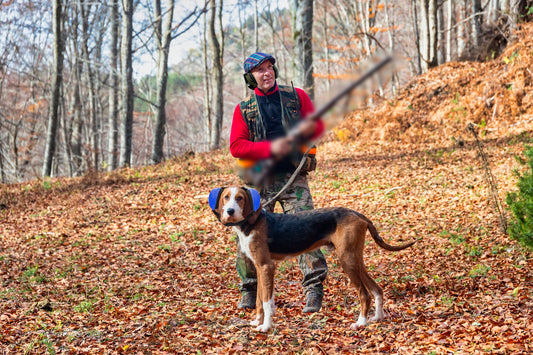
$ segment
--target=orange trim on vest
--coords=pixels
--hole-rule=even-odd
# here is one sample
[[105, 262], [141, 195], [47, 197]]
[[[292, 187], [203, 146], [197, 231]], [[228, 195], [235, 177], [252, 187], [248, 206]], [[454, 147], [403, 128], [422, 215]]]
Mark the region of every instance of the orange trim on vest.
[[257, 162], [256, 160], [248, 159], [243, 159], [239, 158], [238, 160], [237, 158], [237, 162], [239, 166], [239, 167], [244, 168], [249, 168], [253, 167], [256, 163]]
[[[317, 149], [318, 148], [314, 147], [309, 150], [309, 155], [316, 155]], [[304, 145], [302, 146], [301, 147], [301, 152], [305, 154], [307, 151], [308, 147]]]

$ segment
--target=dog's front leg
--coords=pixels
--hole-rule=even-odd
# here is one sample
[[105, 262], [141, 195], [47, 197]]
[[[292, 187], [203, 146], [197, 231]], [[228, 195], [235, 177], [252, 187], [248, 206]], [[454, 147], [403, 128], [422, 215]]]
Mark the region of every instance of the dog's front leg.
[[256, 329], [257, 331], [266, 332], [273, 326], [272, 318], [275, 310], [274, 297], [273, 295], [274, 291], [274, 281], [275, 265], [270, 259], [267, 262], [256, 267], [258, 275], [258, 300], [257, 307], [258, 311], [256, 320], [258, 325]]
[[262, 283], [261, 278], [262, 280], [262, 274], [261, 276], [260, 268], [256, 265], [255, 265], [257, 272], [257, 279], [256, 306], [256, 310], [255, 319], [250, 322], [250, 325], [254, 326], [258, 326], [263, 323], [264, 315], [261, 287]]

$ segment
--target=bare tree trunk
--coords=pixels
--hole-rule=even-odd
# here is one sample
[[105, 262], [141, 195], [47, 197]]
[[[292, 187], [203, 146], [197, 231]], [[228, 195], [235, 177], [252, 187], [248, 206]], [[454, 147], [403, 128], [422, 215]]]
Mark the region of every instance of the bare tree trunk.
[[120, 166], [123, 167], [131, 166], [132, 150], [133, 120], [133, 106], [134, 102], [133, 93], [132, 58], [132, 36], [133, 6], [133, 0], [123, 0], [122, 36], [121, 55], [122, 68], [121, 72], [122, 78], [121, 82], [122, 90], [122, 112], [120, 132], [121, 136], [120, 141]]
[[421, 17], [420, 21], [421, 27], [421, 37], [420, 46], [422, 59], [421, 63], [423, 73], [428, 70], [428, 69], [437, 65], [437, 23], [436, 0], [420, 0], [421, 10]]
[[[243, 17], [245, 16], [242, 6], [244, 5], [239, 5], [239, 30], [241, 50], [241, 56], [242, 62], [243, 64], [246, 58], [246, 41], [245, 30], [244, 26], [245, 26]], [[242, 96], [246, 98], [247, 92], [247, 88], [243, 81], [243, 92]], [[204, 53], [206, 53], [207, 49], [205, 47], [204, 49]], [[207, 72], [207, 63], [206, 65], [206, 74]], [[205, 42], [205, 35], [204, 37], [204, 44]], [[205, 27], [204, 29], [204, 34], [205, 32]]]
[[3, 148], [3, 143], [0, 142], [0, 183], [5, 184], [6, 182], [6, 180], [4, 171], [4, 167]]
[[[67, 114], [68, 110], [66, 106], [67, 104], [66, 99], [63, 99], [61, 103], [61, 111], [66, 113], [61, 116], [61, 126], [62, 130], [61, 131], [63, 142], [64, 142], [63, 146], [65, 161], [66, 165], [67, 163], [68, 176], [71, 177], [73, 176], [72, 161], [72, 152], [70, 148], [71, 138], [71, 123]], [[64, 86], [61, 91], [61, 96], [65, 98], [64, 90]]]
[[429, 32], [429, 12], [427, 0], [420, 0], [420, 22], [419, 20], [420, 28], [420, 43], [421, 65], [421, 71], [426, 72], [429, 67], [429, 49], [430, 45]]
[[421, 28], [419, 20], [419, 14], [418, 9], [416, 3], [417, 0], [411, 0], [411, 9], [412, 13], [413, 27], [415, 38], [415, 42], [417, 51], [416, 60], [416, 65], [417, 73], [419, 76], [422, 72], [422, 50], [421, 46], [422, 42], [421, 35]]
[[[174, 0], [167, 0], [166, 7], [164, 16], [162, 16], [160, 0], [156, 0], [156, 10], [159, 14], [158, 17], [160, 26], [156, 26], [158, 32], [156, 35], [156, 40], [159, 48], [158, 53], [157, 91], [157, 107], [156, 120], [154, 128], [151, 159], [153, 164], [157, 164], [163, 160], [163, 149], [166, 126], [166, 96], [168, 73], [168, 63], [169, 49], [172, 38], [172, 27], [174, 7]], [[161, 17], [165, 19], [161, 27]]]
[[[217, 2], [215, 0], [211, 0], [211, 5], [209, 10], [210, 14], [208, 28], [209, 26], [209, 38], [211, 50], [213, 58], [213, 77], [214, 85], [213, 98], [215, 102], [214, 107], [214, 114], [210, 130], [210, 150], [218, 149], [220, 146], [220, 137], [222, 125], [223, 113], [223, 55], [222, 51], [223, 35], [221, 32], [221, 41], [217, 38], [216, 31]], [[218, 9], [222, 10], [222, 0], [219, 0], [218, 5]]]
[[447, 0], [447, 13], [448, 11], [446, 30], [446, 48], [445, 61], [449, 63], [452, 59], [452, 49], [453, 25], [455, 17], [454, 4], [455, 3], [451, 0]]
[[59, 119], [60, 94], [60, 90], [62, 83], [63, 57], [62, 23], [62, 7], [61, 0], [54, 0], [53, 5], [53, 22], [54, 44], [54, 68], [52, 88], [52, 95], [50, 103], [50, 109], [48, 126], [47, 131], [46, 145], [44, 158], [42, 175], [46, 177], [51, 175], [52, 170], [52, 166], [56, 145], [57, 131]]
[[206, 12], [204, 16], [203, 47], [202, 48], [204, 65], [204, 75], [203, 79], [204, 89], [204, 114], [205, 130], [204, 130], [206, 138], [204, 142], [207, 142], [207, 147], [209, 150], [210, 142], [210, 137], [212, 116], [211, 101], [210, 71], [209, 66], [208, 56], [207, 33], [208, 15]]
[[258, 29], [259, 25], [258, 20], [259, 15], [258, 12], [258, 0], [254, 0], [254, 44], [255, 52], [258, 52], [259, 50], [259, 40]]
[[71, 162], [69, 162], [71, 173], [70, 171], [71, 176], [76, 176], [81, 174], [83, 162], [83, 157], [82, 148], [83, 144], [82, 137], [83, 132], [82, 109], [80, 86], [82, 81], [81, 76], [83, 65], [79, 48], [78, 36], [79, 28], [79, 12], [75, 6], [72, 16], [71, 26], [72, 26], [70, 37], [72, 41], [72, 48], [74, 60], [72, 71], [73, 78], [72, 99], [70, 110], [72, 113], [72, 120], [68, 140], [68, 147], [71, 151]]
[[[93, 83], [95, 103], [95, 117], [94, 126], [96, 140], [95, 145], [97, 152], [97, 164], [96, 166], [98, 170], [101, 167], [106, 159], [105, 153], [107, 144], [102, 137], [103, 135], [103, 129], [102, 131], [104, 112], [104, 106], [107, 107], [108, 97], [103, 94], [102, 83], [104, 82], [104, 74], [100, 63], [103, 63], [102, 56], [105, 39], [107, 30], [108, 10], [107, 6], [98, 5], [96, 14], [97, 18], [95, 25], [97, 30], [95, 32], [96, 34], [95, 39], [93, 62]], [[106, 73], [105, 77], [109, 77]], [[104, 104], [104, 98], [106, 102]]]
[[89, 18], [91, 6], [91, 3], [84, 0], [79, 0], [79, 7], [82, 18], [82, 55], [85, 63], [85, 79], [88, 86], [89, 116], [90, 117], [89, 121], [91, 125], [91, 131], [90, 138], [92, 154], [91, 155], [91, 164], [90, 169], [98, 170], [99, 156], [99, 140], [98, 129], [96, 100], [94, 78], [94, 74], [92, 66], [92, 61], [90, 57], [88, 44], [89, 38]]
[[364, 45], [364, 53], [366, 57], [370, 57], [372, 55], [371, 44], [371, 40], [369, 36], [370, 32], [370, 5], [368, 0], [359, 0], [355, 2], [360, 20], [360, 24], [363, 35], [362, 42]]
[[118, 168], [118, 112], [118, 97], [119, 93], [118, 70], [118, 41], [119, 17], [118, 8], [119, 4], [118, 0], [111, 0], [110, 9], [111, 42], [110, 45], [110, 77], [109, 100], [108, 135], [108, 170], [111, 171]]
[[438, 58], [437, 54], [438, 44], [438, 25], [437, 4], [437, 0], [428, 0], [428, 18], [429, 40], [429, 48], [428, 67], [434, 67], [438, 65]]
[[295, 21], [294, 25], [293, 38], [295, 46], [295, 62], [299, 78], [298, 83], [299, 81], [312, 100], [314, 99], [313, 57], [312, 33], [313, 21], [313, 15], [314, 9], [313, 4], [313, 0], [295, 0], [295, 17], [294, 15]]
[[[498, 18], [499, 0], [489, 0], [489, 1], [486, 8], [487, 8], [487, 15], [486, 20], [489, 25], [494, 24], [492, 25], [496, 24]], [[472, 0], [473, 2], [473, 9], [474, 13], [478, 12], [476, 8], [477, 2], [481, 2], [478, 0]], [[481, 8], [481, 6], [478, 7]]]
[[482, 12], [481, 0], [472, 0], [472, 10], [474, 14], [472, 21], [472, 30], [471, 35], [472, 33], [471, 40], [473, 45], [476, 49], [480, 45], [481, 29], [482, 20], [482, 16], [481, 12]]
[[[387, 34], [388, 32], [389, 46], [389, 54], [394, 56], [395, 46], [395, 41], [394, 34], [393, 30], [395, 26], [395, 23], [393, 19], [391, 19], [389, 6], [395, 7], [390, 4], [388, 0], [384, 0], [385, 14], [386, 26], [388, 29]], [[394, 96], [396, 92], [396, 88], [399, 83], [399, 79], [397, 75], [393, 74], [391, 78], [391, 90]], [[380, 87], [381, 89], [381, 84]]]
[[328, 93], [331, 89], [331, 68], [329, 48], [329, 27], [328, 18], [329, 2], [330, 1], [326, 0], [324, 6], [325, 6], [324, 27], [323, 25], [325, 43], [324, 48], [324, 53], [326, 65], [326, 69], [327, 81], [326, 90]]
[[[0, 183], [4, 184], [5, 183], [7, 182], [5, 169], [4, 164], [4, 141], [5, 143], [4, 139], [0, 139]], [[2, 121], [0, 121], [0, 129], [4, 130], [2, 123]], [[1, 97], [1, 91], [0, 89], [0, 99]]]
[[463, 5], [459, 8], [458, 13], [459, 13], [457, 21], [458, 25], [457, 30], [457, 57], [462, 59], [466, 46], [466, 36], [468, 23], [466, 20], [466, 16], [467, 0], [463, 0]]
[[446, 53], [446, 31], [444, 19], [444, 8], [443, 4], [437, 8], [437, 20], [438, 24], [437, 29], [437, 62], [439, 65], [445, 63]]
[[[522, 0], [507, 0], [508, 4], [507, 12], [509, 15], [509, 19], [508, 21], [510, 28], [512, 34], [517, 29], [517, 25], [520, 19], [520, 15], [526, 15], [527, 11], [531, 11], [531, 8], [528, 8], [526, 2]], [[533, 6], [530, 1], [528, 6]]]

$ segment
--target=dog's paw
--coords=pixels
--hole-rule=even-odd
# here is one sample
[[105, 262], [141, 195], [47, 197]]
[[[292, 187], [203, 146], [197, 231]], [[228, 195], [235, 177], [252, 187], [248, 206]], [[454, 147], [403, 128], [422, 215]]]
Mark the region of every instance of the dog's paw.
[[263, 320], [261, 316], [257, 315], [254, 320], [250, 321], [250, 325], [253, 326], [257, 326], [263, 323]]
[[363, 327], [367, 325], [367, 321], [365, 317], [361, 316], [360, 315], [357, 321], [357, 322], [350, 325], [350, 329], [355, 330], [361, 327]]
[[256, 331], [261, 332], [268, 332], [271, 327], [272, 326], [267, 324], [263, 324], [259, 326], [256, 329]]
[[377, 314], [373, 316], [370, 321], [373, 322], [379, 322], [383, 320], [385, 318], [383, 314]]
[[367, 325], [365, 324], [361, 324], [358, 322], [354, 323], [353, 322], [350, 326], [350, 329], [353, 330], [357, 330], [361, 328], [363, 328]]

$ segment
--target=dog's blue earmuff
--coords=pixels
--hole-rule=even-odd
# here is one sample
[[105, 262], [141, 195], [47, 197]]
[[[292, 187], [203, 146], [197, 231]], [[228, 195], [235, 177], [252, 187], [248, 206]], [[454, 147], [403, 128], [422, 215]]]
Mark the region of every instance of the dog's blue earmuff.
[[258, 191], [252, 188], [246, 190], [250, 193], [250, 195], [253, 207], [254, 212], [255, 212], [259, 209], [261, 204], [261, 200], [260, 195]]
[[221, 187], [223, 188], [216, 188], [212, 190], [211, 191], [209, 194], [209, 204], [210, 208], [214, 211], [218, 208], [218, 203], [222, 192], [225, 188]]

